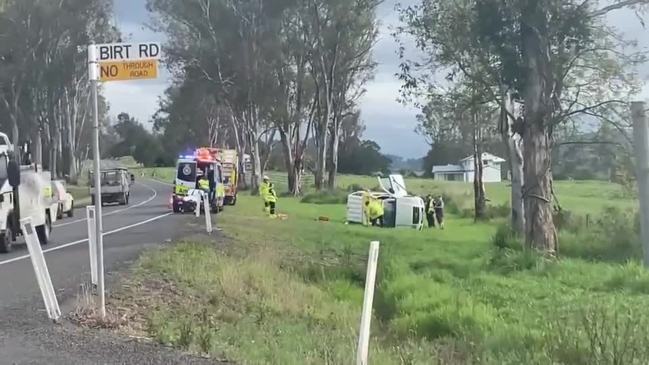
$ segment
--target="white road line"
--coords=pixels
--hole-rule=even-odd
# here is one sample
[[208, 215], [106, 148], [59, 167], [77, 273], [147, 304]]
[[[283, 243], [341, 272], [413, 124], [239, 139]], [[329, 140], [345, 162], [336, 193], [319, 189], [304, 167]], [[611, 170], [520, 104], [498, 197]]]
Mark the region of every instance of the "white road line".
[[[104, 233], [103, 235], [105, 236], [117, 233], [155, 221], [164, 218], [173, 214], [174, 213], [169, 212], [137, 223], [115, 229]], [[88, 238], [68, 243], [54, 247], [49, 249], [43, 250], [43, 253], [47, 253], [59, 250], [76, 245], [83, 243], [88, 241]], [[30, 255], [25, 255], [3, 261], [0, 261], [0, 265], [3, 265], [22, 260], [30, 258]]]
[[[119, 213], [135, 208], [142, 206], [154, 200], [157, 196], [157, 191], [149, 186], [142, 184], [138, 184], [145, 187], [151, 190], [154, 194], [147, 200], [142, 202], [135, 205], [129, 206], [129, 207], [113, 211], [102, 215], [102, 217], [110, 216]], [[73, 221], [60, 224], [56, 224], [51, 227], [55, 228], [62, 227], [77, 223], [86, 221], [88, 218], [84, 218]]]

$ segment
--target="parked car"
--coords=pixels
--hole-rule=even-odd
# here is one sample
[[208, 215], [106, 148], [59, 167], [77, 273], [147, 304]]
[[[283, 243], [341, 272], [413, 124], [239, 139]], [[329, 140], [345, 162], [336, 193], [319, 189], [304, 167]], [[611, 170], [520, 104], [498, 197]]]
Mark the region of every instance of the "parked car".
[[52, 188], [54, 196], [55, 201], [58, 202], [58, 209], [57, 218], [62, 219], [64, 214], [68, 216], [68, 217], [72, 217], [74, 213], [74, 199], [72, 195], [67, 192], [64, 181], [59, 180], [53, 180], [52, 183]]

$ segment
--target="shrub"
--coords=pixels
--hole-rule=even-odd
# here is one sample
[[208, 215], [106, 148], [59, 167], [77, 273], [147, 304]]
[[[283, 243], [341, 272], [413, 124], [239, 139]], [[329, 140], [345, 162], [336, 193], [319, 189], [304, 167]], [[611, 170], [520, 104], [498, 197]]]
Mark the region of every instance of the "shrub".
[[488, 219], [505, 218], [510, 216], [511, 210], [510, 206], [507, 202], [499, 205], [487, 205], [486, 214], [486, 218]]
[[578, 364], [649, 364], [649, 333], [645, 330], [649, 323], [649, 319], [644, 312], [621, 303], [612, 303], [588, 307], [584, 309], [578, 309], [576, 313], [568, 313], [555, 318], [548, 323], [545, 338], [546, 351], [551, 358], [553, 363]]
[[497, 230], [492, 239], [492, 245], [498, 249], [502, 249], [521, 250], [522, 246], [521, 243], [520, 238], [517, 233], [513, 230], [511, 226], [507, 224], [504, 224], [499, 226]]
[[301, 200], [302, 203], [319, 204], [346, 204], [348, 192], [340, 189], [336, 189], [334, 190], [325, 190], [308, 194], [305, 195]]
[[586, 229], [574, 229], [570, 231], [562, 232], [560, 236], [561, 254], [591, 260], [598, 260], [620, 262], [633, 258], [641, 258], [642, 250], [635, 213], [631, 213], [615, 208], [607, 208], [600, 216], [593, 220], [593, 224]]
[[556, 229], [560, 231], [564, 231], [577, 232], [584, 228], [588, 228], [589, 224], [590, 217], [583, 217], [575, 214], [567, 210], [562, 209], [555, 212], [553, 218], [555, 225]]

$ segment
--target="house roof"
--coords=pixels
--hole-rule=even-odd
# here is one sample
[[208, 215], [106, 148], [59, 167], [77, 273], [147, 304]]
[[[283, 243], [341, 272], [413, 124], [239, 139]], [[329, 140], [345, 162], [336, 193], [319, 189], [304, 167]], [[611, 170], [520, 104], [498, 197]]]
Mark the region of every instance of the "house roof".
[[435, 173], [463, 173], [467, 171], [461, 166], [459, 165], [454, 165], [448, 164], [450, 165], [441, 165], [433, 166], [432, 172]]
[[[482, 160], [487, 160], [492, 161], [498, 163], [502, 163], [506, 161], [506, 160], [492, 154], [485, 152], [483, 153], [482, 154]], [[461, 162], [473, 160], [474, 157], [475, 156], [471, 155], [461, 160]]]

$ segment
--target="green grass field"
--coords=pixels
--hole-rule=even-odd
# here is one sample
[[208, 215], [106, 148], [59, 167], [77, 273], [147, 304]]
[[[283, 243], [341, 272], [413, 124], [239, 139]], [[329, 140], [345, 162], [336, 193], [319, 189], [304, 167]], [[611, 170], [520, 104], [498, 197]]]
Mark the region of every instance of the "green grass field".
[[[153, 279], [176, 285], [175, 294], [146, 308], [146, 333], [161, 342], [245, 364], [340, 364], [353, 362], [363, 291], [367, 249], [371, 240], [380, 240], [381, 244], [370, 358], [371, 364], [649, 364], [649, 314], [649, 274], [638, 262], [639, 253], [633, 216], [624, 213], [635, 204], [616, 186], [595, 182], [576, 183], [560, 182], [556, 188], [565, 208], [593, 215], [596, 225], [586, 230], [577, 227], [561, 233], [561, 259], [553, 262], [525, 252], [498, 227], [505, 219], [482, 223], [450, 215], [445, 230], [378, 229], [344, 224], [345, 212], [342, 204], [306, 204], [295, 198], [280, 198], [278, 207], [288, 220], [268, 219], [262, 212], [260, 198], [241, 195], [237, 207], [228, 207], [216, 220], [231, 240], [223, 249], [197, 238], [144, 257], [137, 266], [139, 285]], [[470, 186], [414, 179], [406, 182], [415, 193], [438, 189], [457, 197], [468, 195]], [[504, 183], [487, 187], [493, 202], [506, 202], [508, 193]], [[355, 184], [372, 187], [373, 178], [342, 176], [340, 186]], [[330, 222], [317, 221], [318, 216], [329, 216]], [[159, 170], [157, 177], [166, 178]]]
[[[601, 213], [606, 207], [613, 207], [621, 209], [638, 209], [637, 199], [629, 196], [620, 185], [599, 181], [555, 181], [555, 191], [560, 204], [563, 208], [580, 215]], [[436, 181], [424, 178], [405, 178], [408, 190], [411, 194], [422, 195], [443, 193], [455, 199], [458, 203], [460, 209], [472, 209], [473, 185], [469, 183], [447, 182]], [[369, 189], [379, 190], [379, 185], [376, 177], [348, 175], [339, 175], [337, 182], [338, 188], [345, 190], [354, 185]], [[502, 183], [488, 183], [485, 188], [491, 205], [498, 205], [509, 204], [510, 198], [510, 187], [507, 181]], [[147, 169], [133, 169], [139, 173], [143, 173], [148, 177], [154, 177], [165, 182], [173, 182], [175, 172], [173, 168], [151, 168]], [[286, 174], [279, 172], [270, 172], [266, 174], [274, 181], [278, 192], [284, 192], [288, 190], [286, 183]], [[314, 186], [306, 186], [304, 190], [308, 193], [314, 190]]]

